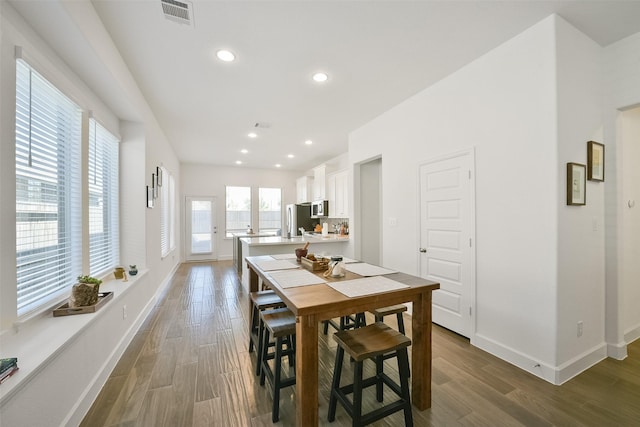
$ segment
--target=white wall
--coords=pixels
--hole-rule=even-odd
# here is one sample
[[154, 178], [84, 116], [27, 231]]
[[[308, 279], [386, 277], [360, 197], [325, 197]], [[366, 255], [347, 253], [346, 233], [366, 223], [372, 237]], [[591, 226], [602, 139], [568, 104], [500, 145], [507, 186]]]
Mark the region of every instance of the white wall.
[[[386, 266], [410, 273], [418, 273], [416, 229], [418, 208], [417, 175], [419, 162], [474, 146], [476, 151], [476, 237], [477, 269], [476, 334], [471, 338], [473, 343], [552, 382], [558, 382], [559, 352], [556, 334], [560, 299], [566, 298], [559, 275], [574, 280], [557, 264], [565, 260], [565, 255], [559, 253], [559, 221], [566, 221], [557, 212], [564, 208], [566, 151], [558, 149], [558, 137], [571, 136], [571, 147], [580, 145], [579, 159], [586, 157], [586, 143], [600, 123], [593, 118], [598, 109], [590, 104], [577, 112], [586, 112], [587, 129], [576, 127], [576, 120], [559, 128], [558, 121], [566, 118], [572, 103], [564, 98], [577, 88], [585, 89], [590, 103], [595, 95], [589, 87], [596, 71], [590, 72], [565, 92], [556, 92], [558, 80], [578, 65], [593, 61], [594, 47], [575, 33], [559, 17], [551, 16], [509, 41], [352, 133], [350, 137], [350, 162], [356, 163], [382, 154], [383, 162], [383, 225], [391, 217], [397, 218], [397, 227], [384, 226], [384, 258]], [[556, 48], [563, 49], [573, 39], [587, 47], [589, 52], [557, 62]], [[562, 251], [571, 250], [578, 256], [592, 254], [575, 241], [562, 245]], [[584, 324], [602, 324], [602, 308], [593, 313], [584, 313]], [[563, 360], [577, 356], [582, 349], [570, 345], [562, 348]], [[601, 293], [604, 285], [600, 282], [589, 294]], [[601, 215], [597, 201], [592, 208]], [[568, 295], [576, 284], [570, 283]]]
[[[640, 302], [635, 296], [638, 285], [637, 275], [634, 281], [625, 279], [625, 271], [630, 263], [637, 264], [637, 258], [630, 258], [631, 254], [624, 252], [627, 239], [638, 239], [637, 234], [632, 235], [627, 216], [627, 196], [625, 186], [629, 181], [627, 175], [631, 173], [625, 165], [625, 145], [619, 131], [621, 111], [640, 105], [640, 73], [638, 73], [638, 53], [640, 49], [640, 32], [604, 48], [604, 80], [605, 84], [604, 97], [605, 112], [604, 135], [607, 142], [605, 162], [606, 174], [606, 318], [606, 335], [609, 356], [621, 359], [626, 357], [626, 344], [640, 337], [640, 328], [635, 321], [625, 315], [625, 304], [637, 307]], [[633, 169], [638, 169], [634, 164]]]
[[[228, 167], [197, 164], [181, 164], [181, 191], [180, 210], [184, 213], [184, 197], [190, 196], [209, 197], [216, 197], [216, 216], [218, 233], [216, 239], [218, 259], [231, 259], [233, 255], [232, 239], [225, 239], [225, 201], [226, 195], [225, 190], [226, 186], [252, 186], [252, 196], [257, 198], [257, 191], [258, 187], [282, 188], [283, 222], [284, 220], [284, 205], [296, 202], [296, 179], [303, 174], [299, 171], [286, 171], [270, 169], [251, 169], [243, 167]], [[254, 224], [257, 224], [258, 212], [253, 212]], [[257, 231], [257, 227], [253, 226], [254, 230]]]
[[[172, 149], [127, 71], [90, 4], [86, 2], [69, 5], [79, 15], [62, 15], [71, 37], [78, 37], [91, 42], [96, 56], [116, 80], [126, 86], [131, 98], [124, 101], [134, 105], [142, 121], [138, 123], [124, 123], [120, 129], [120, 120], [32, 29], [7, 2], [0, 1], [0, 73], [2, 77], [0, 85], [0, 166], [0, 234], [1, 255], [0, 310], [0, 345], [3, 349], [3, 357], [16, 356], [21, 370], [0, 388], [0, 425], [22, 426], [79, 424], [114, 366], [177, 267], [179, 258], [175, 251], [163, 259], [160, 255], [160, 209], [145, 209], [144, 190], [157, 166], [164, 165], [176, 178], [176, 189], [180, 188], [180, 165]], [[72, 316], [65, 319], [53, 318], [50, 312], [45, 312], [17, 328], [11, 328], [16, 319], [15, 298], [15, 204], [6, 201], [15, 200], [15, 129], [15, 70], [14, 45], [22, 45], [30, 61], [83, 109], [90, 110], [110, 131], [121, 135], [121, 239], [122, 243], [121, 260], [123, 264], [138, 264], [148, 268], [128, 284], [112, 283], [115, 297], [95, 314]], [[58, 336], [68, 336], [68, 324], [81, 324], [73, 335], [61, 342]], [[180, 237], [178, 232], [176, 243], [180, 248]], [[128, 315], [122, 315], [124, 306]]]
[[[558, 382], [563, 382], [607, 356], [604, 333], [605, 256], [604, 241], [604, 182], [586, 181], [586, 206], [566, 206], [566, 162], [587, 163], [587, 141], [594, 140], [604, 144], [602, 132], [603, 118], [602, 48], [596, 43], [562, 19], [558, 19], [556, 28], [558, 128], [557, 144], [558, 160], [555, 166], [558, 174], [556, 204], [558, 208], [558, 235], [557, 324], [556, 329]], [[583, 321], [583, 335], [578, 337], [578, 321]]]

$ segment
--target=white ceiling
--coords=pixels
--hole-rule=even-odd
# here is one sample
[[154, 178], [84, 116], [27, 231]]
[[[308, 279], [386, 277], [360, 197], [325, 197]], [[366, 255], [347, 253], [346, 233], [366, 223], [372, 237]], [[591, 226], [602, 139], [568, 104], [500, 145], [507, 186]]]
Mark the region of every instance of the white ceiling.
[[[245, 167], [273, 168], [277, 162], [285, 169], [304, 170], [347, 151], [348, 133], [553, 13], [558, 14], [603, 46], [640, 31], [640, 1], [401, 1], [267, 1], [193, 1], [194, 27], [178, 24], [163, 17], [160, 0], [96, 0], [90, 1], [105, 27], [181, 161], [233, 166], [240, 159]], [[80, 13], [68, 13], [75, 1], [11, 1], [15, 8], [82, 78], [122, 119], [139, 120], [140, 115], [118, 77], [105, 72], [105, 55], [98, 52]], [[231, 49], [237, 56], [235, 63], [222, 63], [214, 57], [219, 48]], [[329, 81], [321, 85], [311, 81], [311, 74], [321, 70], [329, 73]], [[260, 136], [252, 141], [246, 135], [255, 129]], [[256, 122], [269, 124], [269, 128], [253, 129]], [[304, 144], [306, 138], [315, 141], [310, 147]]]

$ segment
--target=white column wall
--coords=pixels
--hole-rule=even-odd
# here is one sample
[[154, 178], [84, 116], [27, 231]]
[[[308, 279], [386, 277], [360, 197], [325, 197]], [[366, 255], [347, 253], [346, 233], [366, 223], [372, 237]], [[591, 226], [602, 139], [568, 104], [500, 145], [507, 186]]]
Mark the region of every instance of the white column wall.
[[[350, 162], [357, 163], [381, 154], [383, 169], [383, 233], [385, 266], [410, 273], [418, 273], [418, 243], [415, 231], [418, 224], [418, 164], [426, 160], [471, 147], [476, 148], [476, 240], [477, 268], [476, 335], [471, 338], [473, 343], [553, 382], [556, 363], [555, 330], [556, 326], [557, 244], [557, 205], [559, 182], [565, 179], [558, 175], [556, 142], [555, 17], [550, 17], [439, 82], [385, 113], [350, 135]], [[389, 217], [397, 217], [397, 226], [390, 229], [387, 225]]]
[[[587, 163], [587, 141], [592, 140], [603, 143], [602, 119], [602, 47], [562, 19], [558, 17], [556, 29], [558, 114], [558, 161], [556, 165], [558, 177], [558, 193], [556, 203], [558, 207], [558, 322], [556, 327], [558, 351], [556, 365], [558, 369], [557, 382], [562, 383], [607, 356], [604, 335], [605, 285], [604, 210], [604, 182], [586, 181], [586, 206], [566, 206], [566, 162]], [[578, 322], [583, 322], [583, 335], [578, 338]]]

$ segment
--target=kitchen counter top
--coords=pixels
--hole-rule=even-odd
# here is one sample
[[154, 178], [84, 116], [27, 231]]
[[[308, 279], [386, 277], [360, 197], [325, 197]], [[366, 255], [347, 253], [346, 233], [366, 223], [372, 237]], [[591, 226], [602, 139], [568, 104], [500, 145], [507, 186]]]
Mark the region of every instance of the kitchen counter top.
[[[289, 254], [293, 257], [296, 248], [303, 247], [306, 242], [310, 244], [308, 249], [310, 253], [329, 255], [342, 255], [348, 257], [352, 256], [352, 250], [348, 235], [330, 234], [326, 236], [305, 233], [305, 236], [297, 236], [290, 238], [281, 236], [261, 237], [244, 237], [238, 239], [241, 247], [241, 260], [247, 257], [252, 256], [283, 254]], [[239, 262], [242, 283], [247, 291], [249, 287], [248, 278], [248, 268], [246, 262]]]
[[289, 238], [281, 236], [261, 237], [244, 237], [240, 239], [241, 241], [249, 246], [283, 245], [299, 245], [310, 241], [310, 244], [317, 243], [332, 243], [349, 242], [349, 235], [341, 235], [329, 234], [328, 236], [316, 235], [310, 235], [306, 234], [303, 236], [297, 236]]

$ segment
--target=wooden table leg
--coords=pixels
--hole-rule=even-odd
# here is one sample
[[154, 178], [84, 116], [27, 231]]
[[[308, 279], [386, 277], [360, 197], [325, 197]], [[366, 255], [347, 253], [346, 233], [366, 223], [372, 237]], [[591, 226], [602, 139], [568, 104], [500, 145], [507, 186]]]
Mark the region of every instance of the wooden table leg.
[[[257, 292], [259, 287], [259, 278], [257, 274], [252, 268], [250, 265], [246, 265], [248, 266], [249, 278], [249, 292]], [[253, 305], [251, 300], [249, 297], [249, 315], [250, 317], [253, 310]]]
[[302, 427], [317, 426], [319, 422], [318, 411], [318, 321], [315, 315], [296, 317], [296, 425]]
[[432, 331], [432, 315], [431, 292], [423, 292], [417, 299], [413, 301], [412, 324], [412, 372], [411, 376], [412, 382], [412, 400], [414, 405], [420, 410], [424, 410], [431, 407], [431, 385], [432, 351], [431, 337]]

